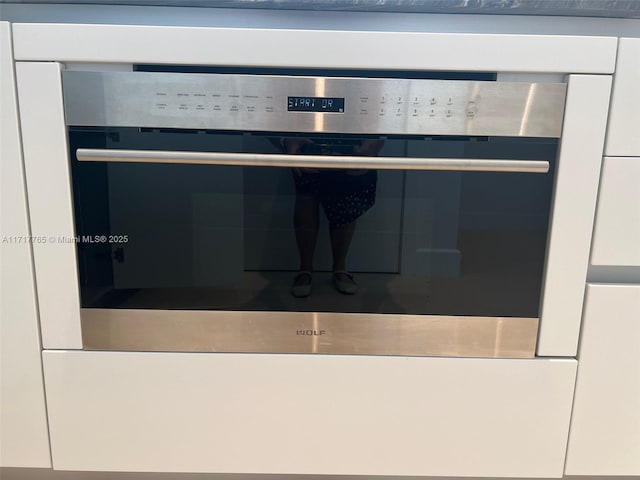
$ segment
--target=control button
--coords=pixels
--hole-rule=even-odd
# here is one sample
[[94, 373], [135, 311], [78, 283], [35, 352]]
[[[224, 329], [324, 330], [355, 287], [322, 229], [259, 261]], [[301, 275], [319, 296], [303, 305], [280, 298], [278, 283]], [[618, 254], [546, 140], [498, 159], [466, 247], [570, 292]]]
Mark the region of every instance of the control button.
[[239, 109], [237, 105], [233, 105], [230, 107], [230, 111], [233, 112], [238, 112], [239, 110]]
[[220, 111], [222, 110], [221, 105], [217, 104], [215, 106], [214, 104], [213, 110], [216, 111]]
[[413, 97], [412, 101], [414, 104], [418, 104], [419, 102], [419, 97]]
[[165, 103], [156, 103], [156, 108], [160, 110], [166, 110], [167, 108], [167, 104]]
[[433, 109], [431, 109], [429, 115], [431, 117], [435, 117], [436, 115], [435, 110]]
[[396, 103], [399, 105], [403, 103], [403, 98], [399, 96], [400, 97], [397, 97]]
[[205, 110], [205, 106], [202, 104], [197, 104], [195, 109], [198, 110], [202, 111]]
[[265, 109], [265, 110], [267, 113], [271, 113], [274, 112], [274, 107], [272, 106], [267, 106]]
[[396, 111], [395, 116], [398, 117], [402, 116], [402, 110], [401, 108], [397, 108]]
[[183, 110], [189, 110], [189, 106], [186, 104], [180, 104], [178, 108], [178, 109]]
[[452, 110], [447, 110], [446, 113], [446, 117], [452, 117], [453, 115], [453, 114]]
[[380, 116], [384, 116], [385, 114], [385, 109], [383, 108], [381, 108], [379, 114]]
[[415, 117], [419, 116], [418, 115], [418, 109], [414, 108], [412, 112], [412, 116]]
[[470, 100], [472, 101], [469, 101], [466, 110], [466, 116], [469, 118], [474, 118], [476, 115], [478, 110], [477, 107], [476, 103], [474, 100]]
[[368, 103], [369, 98], [367, 97], [359, 97], [362, 104], [363, 103]]
[[255, 106], [249, 105], [251, 106], [247, 106], [246, 108], [248, 112], [254, 112], [255, 110]]
[[430, 105], [435, 105], [437, 103], [435, 98], [433, 96], [430, 100]]
[[386, 103], [386, 96], [382, 96], [380, 102], [382, 104]]
[[453, 98], [449, 97], [447, 103], [447, 105], [452, 105], [453, 103], [452, 99]]
[[368, 115], [368, 110], [366, 109], [360, 109], [360, 115]]

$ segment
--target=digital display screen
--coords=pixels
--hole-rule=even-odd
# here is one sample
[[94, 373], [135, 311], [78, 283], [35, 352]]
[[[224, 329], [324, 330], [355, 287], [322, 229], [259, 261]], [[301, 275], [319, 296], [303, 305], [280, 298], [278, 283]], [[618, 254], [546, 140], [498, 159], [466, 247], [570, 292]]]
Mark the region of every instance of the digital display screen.
[[313, 97], [288, 97], [288, 111], [320, 112], [325, 112], [344, 113], [344, 108], [345, 98]]

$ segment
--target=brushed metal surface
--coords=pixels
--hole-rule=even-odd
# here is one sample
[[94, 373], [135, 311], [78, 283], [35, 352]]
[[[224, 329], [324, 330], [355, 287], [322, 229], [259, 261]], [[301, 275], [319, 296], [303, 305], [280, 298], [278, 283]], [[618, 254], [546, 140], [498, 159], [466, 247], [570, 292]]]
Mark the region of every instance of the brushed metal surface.
[[138, 163], [168, 163], [283, 167], [320, 168], [433, 170], [456, 171], [518, 172], [522, 173], [547, 173], [549, 169], [549, 161], [525, 160], [433, 158], [381, 157], [264, 154], [240, 153], [165, 151], [143, 150], [83, 149], [77, 149], [76, 156], [79, 161], [129, 162]]
[[[307, 77], [252, 75], [197, 74], [154, 72], [100, 72], [64, 71], [63, 76], [66, 123], [71, 126], [92, 126], [215, 129], [246, 131], [315, 132], [337, 133], [548, 137], [559, 138], [561, 133], [566, 87], [564, 83], [531, 83], [372, 78]], [[345, 113], [288, 112], [288, 96], [308, 97], [345, 97]]]
[[293, 312], [101, 309], [81, 309], [81, 315], [84, 350], [200, 352], [304, 353], [468, 357], [511, 358], [534, 358], [539, 318], [448, 316]]

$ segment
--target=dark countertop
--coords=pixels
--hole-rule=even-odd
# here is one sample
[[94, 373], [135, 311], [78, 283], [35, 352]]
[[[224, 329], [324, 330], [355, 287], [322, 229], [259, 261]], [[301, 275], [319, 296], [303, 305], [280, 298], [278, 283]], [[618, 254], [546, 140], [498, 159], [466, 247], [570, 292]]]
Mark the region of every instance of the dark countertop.
[[525, 15], [625, 18], [640, 18], [640, 0], [112, 0], [0, 0], [0, 4], [87, 4], [157, 6], [177, 6], [229, 8], [241, 8], [293, 10], [358, 11], [377, 12], [438, 13]]

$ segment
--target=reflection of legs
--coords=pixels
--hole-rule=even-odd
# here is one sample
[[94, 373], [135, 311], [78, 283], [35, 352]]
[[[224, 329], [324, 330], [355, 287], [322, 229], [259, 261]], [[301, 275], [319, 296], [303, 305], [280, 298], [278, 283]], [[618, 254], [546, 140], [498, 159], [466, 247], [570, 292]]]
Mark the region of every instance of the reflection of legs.
[[318, 234], [319, 224], [319, 201], [317, 197], [312, 195], [297, 194], [296, 198], [294, 214], [294, 223], [297, 246], [300, 258], [300, 271], [312, 271], [313, 267], [313, 258]]
[[350, 274], [346, 272], [346, 258], [355, 230], [356, 220], [346, 225], [339, 227], [334, 227], [330, 228], [330, 234], [333, 257], [333, 268], [332, 281], [336, 289], [343, 294], [352, 294], [356, 293], [358, 287], [353, 278]]
[[346, 257], [355, 231], [356, 221], [350, 223], [339, 227], [330, 227], [330, 235], [333, 258], [333, 271], [346, 270]]

